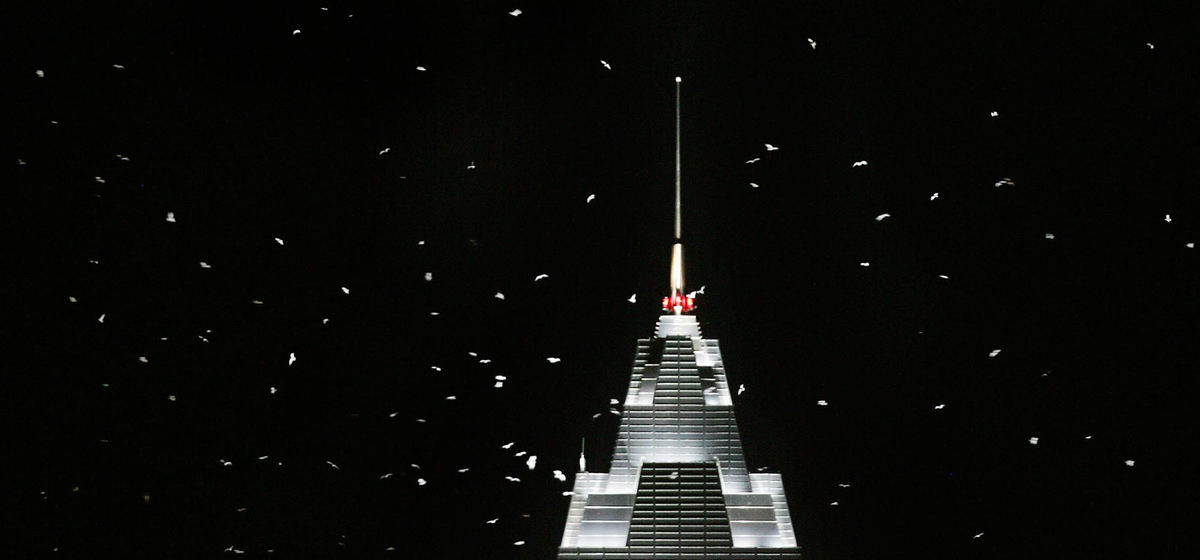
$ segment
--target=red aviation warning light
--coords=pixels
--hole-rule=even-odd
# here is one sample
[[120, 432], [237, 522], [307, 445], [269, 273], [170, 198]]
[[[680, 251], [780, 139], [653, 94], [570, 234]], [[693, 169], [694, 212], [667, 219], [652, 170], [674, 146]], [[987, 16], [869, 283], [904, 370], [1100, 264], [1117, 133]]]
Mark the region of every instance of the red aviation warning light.
[[676, 295], [662, 298], [662, 305], [663, 311], [672, 312], [678, 307], [681, 313], [685, 313], [693, 311], [695, 307], [694, 298], [676, 294]]

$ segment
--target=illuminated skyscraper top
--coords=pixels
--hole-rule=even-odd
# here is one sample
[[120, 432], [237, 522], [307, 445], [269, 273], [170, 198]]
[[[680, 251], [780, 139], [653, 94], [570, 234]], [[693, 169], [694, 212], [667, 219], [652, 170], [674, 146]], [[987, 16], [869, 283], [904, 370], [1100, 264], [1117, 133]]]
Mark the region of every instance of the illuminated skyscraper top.
[[676, 77], [676, 237], [672, 253], [671, 295], [663, 300], [665, 314], [659, 317], [653, 337], [639, 340], [619, 431], [609, 472], [577, 472], [565, 529], [558, 556], [559, 560], [608, 559], [638, 560], [700, 558], [729, 560], [759, 558], [798, 560], [800, 555], [780, 474], [747, 471], [718, 340], [702, 338], [697, 317], [682, 314], [693, 310], [693, 302], [683, 294], [682, 245], [680, 238], [678, 100], [680, 79]]

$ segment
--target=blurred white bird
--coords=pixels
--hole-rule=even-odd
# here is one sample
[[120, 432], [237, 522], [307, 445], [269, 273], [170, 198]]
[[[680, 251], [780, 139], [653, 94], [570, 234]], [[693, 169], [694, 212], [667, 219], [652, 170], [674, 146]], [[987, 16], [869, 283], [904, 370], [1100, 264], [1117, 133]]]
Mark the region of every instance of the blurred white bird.
[[515, 541], [513, 544], [517, 546], [520, 546], [525, 544], [525, 541], [521, 540], [522, 541]]
[[384, 155], [384, 154], [389, 152], [390, 151], [390, 147], [385, 147], [385, 148], [380, 151], [379, 150], [379, 155]]
[[807, 40], [812, 49], [815, 50], [816, 46], [816, 41], [811, 38], [808, 38]]
[[276, 237], [274, 239], [278, 244], [282, 246], [284, 245], [284, 241], [280, 238]]
[[537, 455], [530, 455], [526, 462], [526, 464], [529, 470], [534, 470], [537, 462]]
[[938, 198], [939, 197], [939, 193], [936, 192], [932, 194], [930, 198], [930, 201], [932, 201]]
[[494, 518], [496, 519], [492, 519], [485, 522], [487, 524], [494, 524], [498, 522], [499, 518]]
[[330, 466], [336, 470], [340, 470], [340, 467], [331, 461], [327, 460], [325, 462]]
[[505, 479], [511, 482], [520, 482], [520, 479], [516, 477], [509, 476], [505, 476]]
[[750, 164], [759, 161], [761, 158], [756, 157], [745, 162], [746, 164]]
[[934, 408], [936, 410], [940, 410], [944, 409], [945, 405], [946, 404], [937, 404], [939, 405], [935, 405]]
[[871, 263], [867, 262], [859, 262], [860, 266], [865, 267], [869, 267]]
[[1133, 467], [1135, 465], [1135, 461], [1133, 460], [1126, 460], [1125, 459], [1124, 464], [1129, 467]]
[[432, 281], [433, 276], [431, 272], [427, 272], [425, 273], [424, 274], [424, 280], [428, 282]]
[[853, 167], [867, 166], [868, 162], [865, 160], [861, 160], [853, 163], [852, 166]]
[[991, 111], [990, 114], [991, 117], [998, 117], [998, 112], [996, 111]]
[[521, 15], [522, 11], [519, 9], [515, 9], [507, 13], [510, 15], [515, 17]]
[[1045, 233], [1044, 238], [1050, 240], [1056, 239], [1055, 238], [1055, 234], [1051, 233]]
[[201, 261], [200, 263], [199, 261], [199, 266], [202, 268], [208, 269], [212, 267], [208, 263]]
[[171, 223], [175, 223], [176, 221], [175, 216], [173, 212], [167, 212], [166, 221]]
[[561, 359], [556, 357], [549, 357], [545, 359], [550, 363], [553, 364], [560, 363]]
[[125, 69], [125, 66], [120, 64], [113, 64], [112, 67], [116, 69]]
[[636, 303], [636, 294], [633, 294], [626, 300], [630, 303]]
[[1170, 214], [1166, 214], [1165, 217], [1165, 222], [1167, 223], [1171, 223], [1172, 220]]
[[104, 321], [106, 314], [103, 314], [103, 313], [99, 316], [98, 321], [100, 323], [104, 323]]
[[421, 486], [428, 484], [426, 480], [422, 478], [418, 478], [417, 481], [418, 485]]
[[981, 537], [985, 534], [981, 532], [972, 537], [976, 539]]
[[938, 274], [939, 278], [945, 279], [949, 279], [950, 278], [946, 275], [939, 275]]
[[1153, 44], [1148, 42], [1147, 41], [1146, 46], [1151, 50], [1153, 50], [1155, 48]]
[[745, 388], [744, 384], [740, 384], [738, 389], [737, 391], [737, 395], [741, 395], [745, 390]]
[[293, 353], [289, 353], [288, 366], [292, 365], [296, 360], [296, 355], [295, 357], [294, 351]]
[[1037, 445], [1040, 438], [1036, 437], [1030, 437], [1028, 442], [1032, 445]]
[[534, 280], [535, 282], [549, 277], [548, 274], [543, 273], [536, 276], [535, 276]]
[[344, 292], [343, 293], [348, 295], [350, 292], [349, 288], [345, 287], [343, 287], [340, 289]]
[[586, 199], [586, 203], [589, 203], [595, 199], [596, 195], [594, 194], [590, 194]]
[[35, 74], [40, 78], [44, 78], [44, 74], [45, 75], [43, 70], [37, 69], [39, 70], [35, 70]]
[[426, 71], [426, 68], [422, 66], [417, 66], [416, 69], [418, 71], [422, 71], [422, 72]]
[[765, 143], [765, 147], [767, 151], [775, 151], [779, 150], [779, 148], [769, 143]]
[[493, 296], [497, 299], [503, 300], [505, 299], [505, 295], [503, 293], [499, 292], [498, 292]]
[[818, 400], [817, 403], [818, 406], [827, 406], [828, 404], [826, 400]]
[[558, 470], [554, 470], [553, 473], [554, 478], [560, 481], [564, 482], [566, 481], [566, 477], [564, 473], [562, 471]]
[[885, 213], [878, 215], [875, 217], [875, 221], [879, 222], [891, 216], [889, 213]]
[[603, 60], [600, 61], [600, 62], [606, 69], [611, 70], [611, 68], [610, 64]]
[[1011, 179], [1006, 177], [994, 183], [994, 187], [1007, 186], [1013, 186], [1015, 183]]
[[989, 357], [994, 357], [998, 355], [1001, 351], [1001, 349], [994, 349], [989, 353]]
[[515, 443], [516, 442], [510, 442], [506, 444], [501, 446], [502, 449], [508, 449], [512, 447]]
[[759, 186], [757, 183], [751, 182], [750, 181], [749, 185], [754, 188], [758, 188]]
[[301, 33], [301, 30], [299, 29], [295, 29], [294, 31], [293, 29], [292, 35], [296, 35]]

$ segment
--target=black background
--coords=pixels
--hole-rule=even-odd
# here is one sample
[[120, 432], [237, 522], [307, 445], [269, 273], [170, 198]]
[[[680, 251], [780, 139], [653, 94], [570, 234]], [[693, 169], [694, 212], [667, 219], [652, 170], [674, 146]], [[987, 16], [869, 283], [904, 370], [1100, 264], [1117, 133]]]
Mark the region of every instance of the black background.
[[[8, 153], [4, 223], [14, 247], [8, 361], [30, 362], [8, 371], [18, 507], [11, 509], [14, 555], [211, 557], [232, 546], [249, 554], [469, 558], [553, 558], [569, 501], [550, 470], [574, 471], [582, 437], [591, 470], [606, 471], [618, 422], [606, 403], [624, 395], [636, 338], [649, 336], [666, 290], [671, 233], [674, 75], [683, 75], [683, 220], [689, 289], [705, 286], [697, 314], [707, 337], [720, 339], [731, 384], [747, 386], [735, 400], [748, 463], [783, 474], [798, 538], [808, 558], [1115, 558], [1177, 553], [1198, 507], [1190, 480], [1197, 310], [1197, 215], [1195, 46], [1184, 15], [1141, 5], [1056, 8], [974, 3], [881, 7], [867, 1], [766, 8], [733, 3], [638, 3], [566, 7], [566, 2], [388, 7], [357, 3], [260, 5], [127, 2], [120, 5], [5, 8], [4, 59]], [[539, 456], [531, 472], [516, 450]]]

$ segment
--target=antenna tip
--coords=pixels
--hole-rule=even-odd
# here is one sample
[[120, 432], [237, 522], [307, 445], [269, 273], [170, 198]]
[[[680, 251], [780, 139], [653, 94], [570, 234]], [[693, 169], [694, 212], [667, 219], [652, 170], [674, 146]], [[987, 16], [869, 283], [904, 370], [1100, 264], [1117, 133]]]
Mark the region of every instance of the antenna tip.
[[678, 83], [682, 82], [681, 81], [681, 77], [677, 76], [675, 78], [675, 82]]

